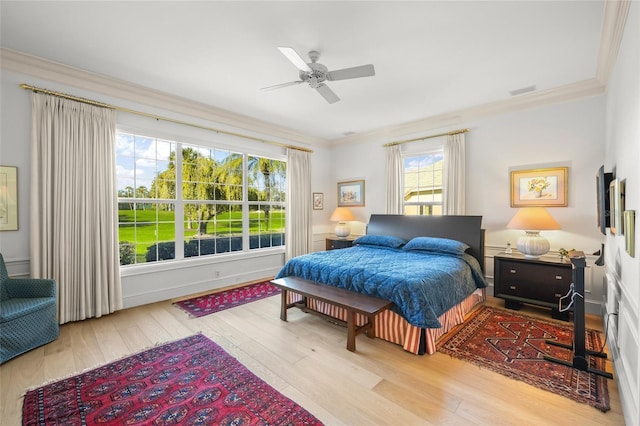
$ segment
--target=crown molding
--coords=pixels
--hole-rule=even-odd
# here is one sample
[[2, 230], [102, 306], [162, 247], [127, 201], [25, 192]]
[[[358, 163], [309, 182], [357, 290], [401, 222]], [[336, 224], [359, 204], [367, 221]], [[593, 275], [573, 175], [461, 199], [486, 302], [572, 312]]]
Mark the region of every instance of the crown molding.
[[230, 130], [250, 132], [257, 137], [277, 138], [288, 144], [293, 143], [317, 146], [327, 145], [328, 141], [324, 139], [300, 133], [285, 127], [180, 97], [172, 95], [153, 89], [87, 71], [6, 48], [0, 48], [0, 67], [5, 70], [28, 75], [41, 79], [115, 98], [133, 102], [150, 107], [159, 108], [176, 113], [198, 118], [224, 126], [228, 126]]
[[615, 64], [623, 36], [625, 26], [631, 4], [631, 0], [606, 0], [605, 2], [598, 61], [596, 77], [602, 84], [606, 85]]
[[332, 140], [332, 146], [367, 142], [374, 140], [387, 143], [410, 134], [415, 134], [436, 129], [440, 129], [463, 124], [467, 125], [470, 121], [477, 120], [482, 118], [564, 102], [568, 102], [587, 97], [604, 94], [606, 86], [594, 78], [546, 90], [532, 92], [507, 99], [462, 109], [401, 124]]

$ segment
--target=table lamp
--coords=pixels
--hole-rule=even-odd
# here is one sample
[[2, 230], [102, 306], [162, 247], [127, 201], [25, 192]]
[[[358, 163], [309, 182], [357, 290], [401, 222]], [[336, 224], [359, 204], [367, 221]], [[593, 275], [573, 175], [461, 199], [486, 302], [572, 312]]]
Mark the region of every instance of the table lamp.
[[518, 238], [516, 245], [519, 251], [524, 254], [526, 258], [537, 258], [545, 254], [549, 251], [550, 247], [549, 241], [544, 237], [540, 235], [540, 230], [557, 230], [561, 229], [559, 224], [544, 207], [522, 207], [515, 215], [508, 224], [506, 228], [524, 230], [527, 234]]
[[334, 230], [337, 237], [343, 238], [347, 237], [351, 233], [350, 226], [345, 222], [355, 220], [355, 218], [351, 211], [346, 207], [337, 207], [332, 214], [329, 221], [337, 221], [338, 223]]

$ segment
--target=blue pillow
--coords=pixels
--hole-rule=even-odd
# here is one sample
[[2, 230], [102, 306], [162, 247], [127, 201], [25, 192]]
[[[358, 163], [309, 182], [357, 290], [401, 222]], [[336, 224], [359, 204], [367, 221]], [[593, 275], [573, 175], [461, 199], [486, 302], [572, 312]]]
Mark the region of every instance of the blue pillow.
[[398, 248], [407, 243], [401, 238], [392, 236], [380, 235], [365, 235], [358, 238], [354, 241], [354, 244], [365, 245], [369, 245], [380, 246], [385, 247]]
[[470, 246], [460, 241], [443, 238], [431, 237], [415, 237], [404, 246], [402, 250], [419, 250], [442, 253], [457, 255], [462, 255]]

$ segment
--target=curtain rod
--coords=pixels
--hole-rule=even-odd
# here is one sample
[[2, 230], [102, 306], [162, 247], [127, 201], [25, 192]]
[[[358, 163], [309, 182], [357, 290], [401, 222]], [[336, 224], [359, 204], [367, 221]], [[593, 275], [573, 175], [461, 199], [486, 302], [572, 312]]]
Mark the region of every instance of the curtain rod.
[[469, 127], [464, 129], [460, 129], [438, 134], [417, 138], [399, 141], [389, 143], [382, 145], [385, 147], [393, 146], [411, 142], [424, 140], [437, 137], [453, 135], [470, 132]]
[[24, 83], [19, 86], [26, 90], [55, 96], [95, 106], [101, 107], [147, 117], [154, 119], [183, 125], [215, 132], [221, 134], [229, 135], [286, 148], [312, 153], [314, 151], [309, 149], [260, 138], [220, 129], [192, 123], [186, 121], [160, 116], [131, 109], [112, 105], [76, 96], [36, 87]]

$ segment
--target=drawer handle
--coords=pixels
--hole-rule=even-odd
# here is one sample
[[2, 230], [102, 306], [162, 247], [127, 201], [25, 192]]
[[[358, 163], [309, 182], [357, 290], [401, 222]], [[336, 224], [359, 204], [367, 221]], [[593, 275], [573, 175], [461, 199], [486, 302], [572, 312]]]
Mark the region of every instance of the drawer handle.
[[516, 288], [516, 286], [512, 286], [514, 285], [508, 287], [512, 290], [515, 290]]
[[515, 274], [517, 271], [515, 269], [511, 269], [510, 272], [510, 273]]
[[563, 295], [559, 293], [557, 293], [553, 296], [557, 297], [561, 297]]
[[563, 277], [560, 275], [556, 275], [555, 278], [557, 280], [561, 280]]

